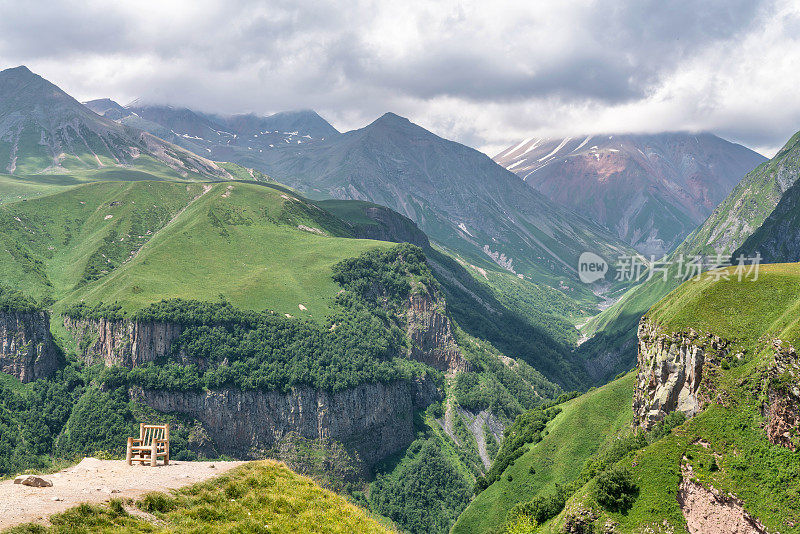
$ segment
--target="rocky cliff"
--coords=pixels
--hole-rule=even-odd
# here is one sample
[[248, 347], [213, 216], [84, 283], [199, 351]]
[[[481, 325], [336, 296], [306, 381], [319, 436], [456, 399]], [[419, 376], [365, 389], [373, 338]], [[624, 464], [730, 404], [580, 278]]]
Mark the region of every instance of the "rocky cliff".
[[[441, 399], [441, 393], [429, 377], [412, 380], [366, 383], [335, 393], [308, 387], [296, 387], [288, 391], [246, 391], [235, 389], [204, 391], [174, 391], [131, 389], [132, 397], [160, 412], [184, 414], [200, 422], [213, 442], [215, 451], [240, 457], [254, 456], [271, 448], [291, 433], [310, 439], [332, 439], [340, 442], [349, 450], [355, 452], [367, 468], [389, 455], [406, 447], [414, 439], [413, 412]], [[175, 353], [173, 347], [185, 328], [181, 324], [100, 319], [76, 319], [67, 317], [64, 324], [75, 336], [81, 358], [88, 362], [133, 368]], [[427, 293], [410, 297], [402, 318], [406, 324], [411, 346], [407, 355], [442, 371], [451, 372], [470, 368], [454, 340], [450, 322], [444, 312], [444, 300]], [[180, 357], [186, 362], [204, 363], [183, 351]]]
[[21, 312], [5, 311], [0, 313], [0, 339], [2, 343], [0, 350], [0, 371], [14, 376], [23, 382], [27, 382], [49, 376], [58, 368], [60, 361], [60, 354], [51, 337], [49, 325], [50, 318], [48, 313], [43, 311], [35, 312]]
[[409, 351], [409, 357], [427, 364], [436, 369], [447, 372], [466, 371], [471, 370], [471, 365], [463, 356], [453, 336], [450, 321], [444, 312], [445, 303], [443, 299], [434, 300], [427, 295], [412, 295], [409, 300], [408, 310], [406, 314], [407, 324], [407, 334], [411, 344]]
[[184, 329], [182, 325], [174, 323], [134, 322], [128, 320], [90, 319], [75, 319], [66, 316], [63, 323], [75, 337], [80, 357], [90, 363], [102, 363], [107, 366], [118, 365], [131, 368], [154, 360], [169, 353], [172, 346]]
[[[170, 353], [173, 344], [185, 329], [180, 323], [140, 322], [127, 320], [89, 319], [65, 317], [64, 324], [75, 338], [80, 358], [91, 364], [102, 363], [107, 366], [118, 365], [130, 368], [151, 362]], [[409, 298], [404, 316], [411, 345], [407, 356], [442, 371], [462, 371], [471, 369], [469, 362], [464, 359], [452, 333], [451, 323], [445, 312], [445, 301], [437, 295], [426, 294], [413, 295]], [[182, 354], [185, 360], [192, 361], [192, 355]]]
[[691, 417], [701, 410], [706, 400], [701, 390], [701, 383], [707, 373], [706, 366], [717, 361], [729, 351], [730, 342], [708, 333], [699, 333], [691, 329], [685, 332], [665, 333], [645, 316], [640, 323], [638, 331], [638, 375], [634, 395], [633, 407], [635, 424], [647, 429], [673, 411], [678, 410]]
[[396, 381], [388, 383], [366, 383], [340, 392], [332, 393], [307, 387], [296, 387], [285, 393], [277, 391], [244, 391], [236, 389], [190, 392], [162, 391], [131, 389], [131, 397], [159, 411], [183, 414], [200, 421], [221, 453], [239, 457], [254, 457], [267, 450], [291, 432], [312, 439], [323, 438], [339, 441], [357, 454], [367, 467], [407, 446], [414, 438], [413, 411], [429, 404], [438, 393], [434, 384], [428, 378], [414, 381]]
[[[639, 325], [638, 377], [634, 393], [634, 425], [647, 429], [673, 411], [678, 410], [690, 417], [701, 411], [711, 398], [712, 388], [706, 379], [714, 375], [716, 366], [732, 349], [731, 343], [710, 333], [699, 333], [691, 329], [685, 332], [665, 333], [645, 317]], [[794, 347], [790, 344], [775, 338], [771, 343], [773, 358], [767, 367], [764, 377], [765, 400], [762, 405], [766, 435], [770, 442], [794, 450], [800, 447], [800, 361]]]

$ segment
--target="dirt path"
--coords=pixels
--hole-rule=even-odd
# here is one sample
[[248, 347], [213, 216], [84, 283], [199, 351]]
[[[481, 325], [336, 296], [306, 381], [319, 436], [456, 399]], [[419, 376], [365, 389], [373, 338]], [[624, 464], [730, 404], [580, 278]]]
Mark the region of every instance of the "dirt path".
[[161, 231], [170, 226], [190, 207], [213, 188], [213, 184], [205, 184], [203, 187], [203, 191], [193, 198], [183, 207], [178, 210], [169, 221], [155, 232], [152, 235], [144, 244], [126, 259], [122, 262], [121, 266], [129, 263], [137, 257], [141, 251], [145, 249]]
[[93, 458], [86, 458], [77, 465], [54, 474], [41, 476], [53, 483], [53, 487], [35, 488], [13, 484], [13, 480], [0, 482], [0, 530], [25, 522], [46, 523], [49, 516], [66, 510], [83, 502], [98, 503], [114, 498], [135, 498], [151, 491], [165, 491], [200, 482], [247, 462], [171, 462], [169, 466], [127, 466], [124, 461], [106, 461]]

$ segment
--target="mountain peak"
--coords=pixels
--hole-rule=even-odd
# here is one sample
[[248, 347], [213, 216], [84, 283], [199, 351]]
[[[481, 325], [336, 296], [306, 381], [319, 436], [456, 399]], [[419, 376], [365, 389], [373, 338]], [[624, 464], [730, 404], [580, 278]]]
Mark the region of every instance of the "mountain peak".
[[375, 120], [372, 124], [376, 125], [380, 124], [387, 125], [405, 125], [412, 124], [409, 119], [396, 114], [392, 112], [385, 112], [382, 116]]
[[408, 135], [423, 135], [430, 132], [412, 122], [407, 118], [403, 117], [392, 112], [387, 112], [365, 127], [362, 131], [369, 132], [379, 132], [383, 133], [396, 132], [402, 132]]
[[50, 85], [48, 81], [33, 72], [24, 65], [21, 65], [17, 67], [10, 68], [0, 71], [0, 84], [9, 87], [20, 87], [22, 84], [37, 83]]
[[44, 78], [29, 70], [25, 65], [0, 71], [0, 116], [7, 112], [37, 105], [48, 106], [52, 110], [58, 108], [64, 108], [81, 107], [79, 103], [61, 89]]
[[21, 65], [16, 67], [5, 69], [0, 72], [0, 76], [37, 76], [24, 65]]
[[112, 120], [117, 120], [129, 115], [131, 113], [113, 100], [109, 98], [102, 98], [84, 102], [82, 103], [88, 108], [99, 115], [103, 116]]

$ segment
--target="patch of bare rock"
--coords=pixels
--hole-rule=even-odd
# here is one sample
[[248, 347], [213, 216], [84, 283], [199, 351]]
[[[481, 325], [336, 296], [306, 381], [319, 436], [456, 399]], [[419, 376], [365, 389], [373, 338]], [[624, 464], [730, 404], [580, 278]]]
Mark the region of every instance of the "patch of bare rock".
[[680, 485], [677, 497], [687, 523], [690, 534], [767, 534], [766, 530], [760, 522], [744, 511], [741, 501], [732, 496], [719, 493], [690, 480], [686, 479]]

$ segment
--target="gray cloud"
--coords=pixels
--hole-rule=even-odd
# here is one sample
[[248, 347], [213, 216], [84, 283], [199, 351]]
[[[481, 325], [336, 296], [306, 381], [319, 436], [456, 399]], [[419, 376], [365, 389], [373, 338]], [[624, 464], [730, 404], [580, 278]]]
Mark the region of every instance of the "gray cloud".
[[[136, 97], [217, 112], [272, 112], [284, 109], [313, 107], [344, 128], [358, 126], [389, 109], [404, 114], [441, 134], [480, 147], [498, 146], [527, 134], [555, 135], [614, 130], [712, 129], [759, 147], [773, 146], [799, 126], [800, 104], [790, 103], [784, 83], [752, 79], [766, 69], [791, 69], [797, 53], [798, 10], [787, 0], [670, 1], [640, 0], [601, 2], [575, 0], [552, 3], [503, 1], [493, 4], [474, 2], [424, 2], [394, 3], [365, 0], [303, 2], [238, 0], [95, 2], [61, 0], [17, 3], [0, 0], [0, 62], [9, 66], [25, 64], [80, 98], [109, 96], [125, 102]], [[758, 48], [783, 49], [783, 58]], [[796, 81], [797, 69], [784, 75]]]

